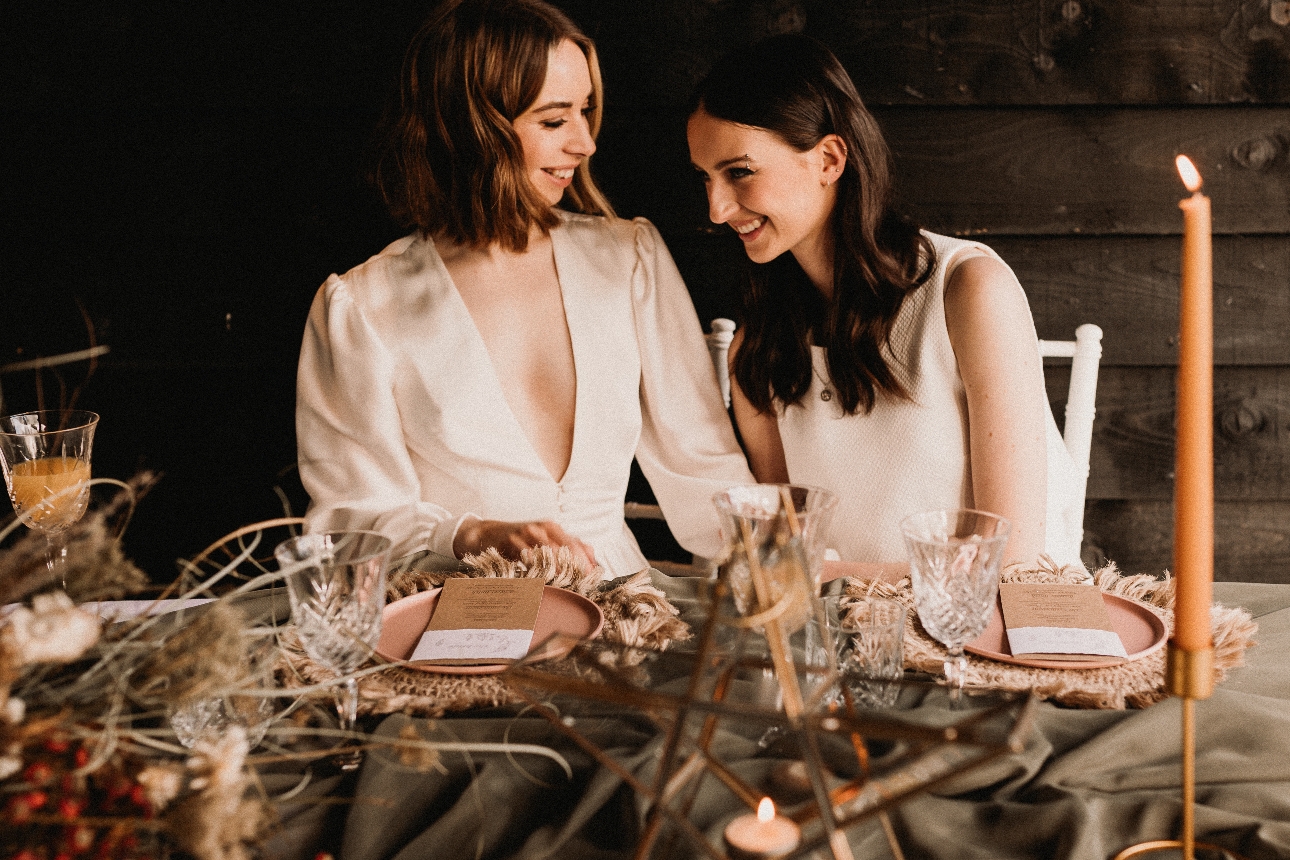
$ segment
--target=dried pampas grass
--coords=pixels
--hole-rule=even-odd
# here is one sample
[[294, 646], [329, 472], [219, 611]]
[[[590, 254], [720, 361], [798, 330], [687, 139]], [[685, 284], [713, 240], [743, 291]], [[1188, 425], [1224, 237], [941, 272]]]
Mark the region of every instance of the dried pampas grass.
[[169, 704], [181, 706], [199, 699], [210, 698], [241, 686], [251, 675], [250, 651], [244, 633], [245, 619], [237, 609], [224, 602], [217, 601], [170, 634], [147, 638], [157, 645], [140, 666], [137, 689], [142, 695], [162, 698]]

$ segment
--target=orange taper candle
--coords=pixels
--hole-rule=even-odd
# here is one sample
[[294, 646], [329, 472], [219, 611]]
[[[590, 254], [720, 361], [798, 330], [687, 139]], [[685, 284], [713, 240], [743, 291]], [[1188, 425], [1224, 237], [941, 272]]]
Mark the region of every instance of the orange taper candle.
[[1175, 606], [1174, 645], [1186, 651], [1203, 651], [1212, 647], [1211, 611], [1214, 547], [1213, 484], [1213, 405], [1212, 242], [1210, 199], [1200, 192], [1202, 179], [1188, 157], [1179, 155], [1177, 168], [1191, 196], [1179, 202], [1184, 216], [1180, 298], [1180, 345], [1176, 397], [1177, 409], [1174, 540]]

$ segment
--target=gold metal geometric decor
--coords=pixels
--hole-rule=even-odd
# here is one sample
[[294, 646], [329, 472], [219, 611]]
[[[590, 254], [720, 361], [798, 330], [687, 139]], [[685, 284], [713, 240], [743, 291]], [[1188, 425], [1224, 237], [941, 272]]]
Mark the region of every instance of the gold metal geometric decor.
[[[722, 758], [714, 741], [722, 729], [744, 734], [765, 730], [777, 736], [767, 756], [789, 754], [799, 759], [809, 795], [782, 805], [783, 813], [801, 827], [802, 840], [786, 857], [798, 857], [825, 850], [835, 860], [853, 857], [846, 832], [879, 817], [914, 796], [1003, 755], [1020, 751], [1029, 732], [1037, 699], [1008, 693], [974, 702], [971, 709], [945, 712], [947, 722], [929, 726], [902, 717], [901, 705], [887, 711], [862, 710], [847, 696], [827, 693], [845, 688], [835, 667], [813, 667], [793, 682], [813, 690], [815, 695], [802, 694], [800, 712], [790, 714], [778, 696], [766, 696], [762, 680], [772, 676], [778, 685], [788, 654], [776, 658], [745, 646], [749, 627], [730, 627], [720, 609], [729, 596], [724, 576], [710, 582], [706, 616], [693, 651], [648, 652], [601, 640], [579, 644], [557, 665], [521, 661], [500, 676], [551, 724], [647, 801], [648, 810], [634, 856], [640, 859], [670, 855], [674, 840], [684, 838], [705, 857], [727, 860], [729, 854], [690, 820], [699, 792], [725, 789], [753, 811], [768, 790], [748, 782]], [[624, 707], [640, 713], [660, 731], [662, 749], [652, 778], [634, 773], [588, 739], [578, 726], [600, 713], [621, 713]], [[901, 704], [913, 706], [938, 686], [929, 681], [902, 680]], [[902, 856], [890, 827], [884, 827], [896, 857]]]

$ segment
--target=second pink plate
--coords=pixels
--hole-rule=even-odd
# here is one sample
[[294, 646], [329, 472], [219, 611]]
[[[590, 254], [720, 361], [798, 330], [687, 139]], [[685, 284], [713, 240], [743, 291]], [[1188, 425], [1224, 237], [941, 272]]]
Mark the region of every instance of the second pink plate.
[[[1147, 656], [1164, 646], [1167, 636], [1164, 622], [1151, 610], [1134, 601], [1114, 595], [1102, 593], [1113, 627], [1120, 637], [1131, 661]], [[1010, 652], [1001, 615], [996, 605], [989, 625], [981, 635], [965, 646], [964, 650], [973, 654], [1006, 663], [1036, 668], [1083, 669], [1103, 668], [1121, 665], [1124, 661], [1113, 658], [1098, 658], [1076, 661], [1063, 661], [1039, 659], [1021, 659], [1013, 657]]]
[[[562, 656], [570, 651], [577, 640], [591, 638], [598, 634], [603, 624], [603, 614], [595, 603], [573, 592], [548, 585], [544, 587], [532, 641], [534, 646], [540, 646], [556, 633], [562, 635], [553, 641], [554, 649], [542, 655], [544, 659]], [[437, 588], [397, 600], [383, 609], [381, 636], [375, 649], [378, 656], [388, 661], [406, 660], [410, 656], [433, 613], [440, 592]], [[477, 665], [440, 665], [420, 662], [408, 664], [408, 668], [438, 674], [478, 675], [501, 673], [511, 664], [505, 663]]]

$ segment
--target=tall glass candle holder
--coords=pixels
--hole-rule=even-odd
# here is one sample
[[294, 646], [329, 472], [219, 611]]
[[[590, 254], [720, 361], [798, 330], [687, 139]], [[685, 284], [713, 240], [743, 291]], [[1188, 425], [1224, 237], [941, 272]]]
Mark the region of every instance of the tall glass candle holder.
[[763, 647], [770, 667], [766, 678], [772, 681], [787, 718], [797, 720], [820, 700], [829, 675], [836, 676], [836, 664], [832, 659], [827, 666], [813, 666], [808, 659], [810, 653], [834, 654], [818, 595], [828, 525], [838, 500], [827, 490], [796, 485], [760, 484], [734, 487], [713, 497], [721, 517], [725, 548], [718, 572], [734, 612], [725, 611], [720, 621], [744, 633], [760, 634], [751, 639], [741, 636], [742, 650], [754, 654]]

